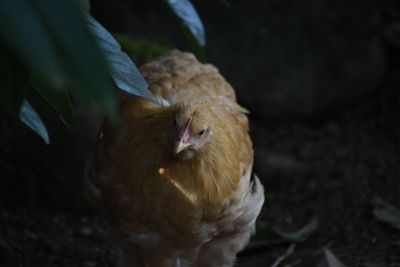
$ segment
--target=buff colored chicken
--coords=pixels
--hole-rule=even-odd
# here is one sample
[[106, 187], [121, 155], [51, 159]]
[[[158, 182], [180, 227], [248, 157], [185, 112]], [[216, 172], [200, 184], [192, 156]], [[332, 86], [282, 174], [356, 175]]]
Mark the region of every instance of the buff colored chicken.
[[87, 188], [89, 197], [110, 223], [112, 235], [123, 252], [121, 266], [182, 267], [226, 267], [234, 265], [236, 254], [246, 246], [255, 228], [255, 222], [264, 201], [264, 190], [257, 177], [251, 178], [253, 159], [252, 145], [248, 132], [248, 122], [245, 109], [237, 104], [234, 91], [214, 66], [199, 63], [192, 54], [173, 51], [141, 67], [141, 72], [149, 84], [150, 91], [161, 100], [159, 105], [141, 97], [121, 93], [119, 104], [120, 117], [116, 123], [104, 123], [100, 132], [95, 156], [88, 173]]

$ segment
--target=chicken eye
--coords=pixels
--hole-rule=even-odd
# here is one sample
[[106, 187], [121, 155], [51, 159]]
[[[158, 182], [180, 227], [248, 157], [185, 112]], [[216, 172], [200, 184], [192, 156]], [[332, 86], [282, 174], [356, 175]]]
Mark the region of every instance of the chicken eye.
[[205, 135], [204, 134], [206, 131], [206, 129], [204, 129], [199, 132], [198, 133], [199, 136]]

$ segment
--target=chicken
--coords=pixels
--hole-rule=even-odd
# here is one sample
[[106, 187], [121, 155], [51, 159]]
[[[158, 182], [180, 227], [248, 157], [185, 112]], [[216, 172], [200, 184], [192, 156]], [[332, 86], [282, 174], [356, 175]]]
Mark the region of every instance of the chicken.
[[251, 176], [253, 160], [252, 144], [248, 132], [248, 122], [245, 109], [237, 104], [235, 94], [232, 88], [213, 66], [199, 63], [193, 55], [175, 50], [141, 67], [140, 71], [149, 84], [150, 91], [161, 100], [159, 104], [137, 96], [121, 93], [119, 100], [119, 118], [117, 122], [104, 123], [100, 132], [95, 155], [87, 176], [87, 192], [90, 199], [110, 223], [111, 233], [122, 252], [122, 266], [180, 267], [224, 267], [233, 266], [236, 254], [246, 246], [255, 228], [255, 222], [264, 202], [264, 189], [257, 177]]

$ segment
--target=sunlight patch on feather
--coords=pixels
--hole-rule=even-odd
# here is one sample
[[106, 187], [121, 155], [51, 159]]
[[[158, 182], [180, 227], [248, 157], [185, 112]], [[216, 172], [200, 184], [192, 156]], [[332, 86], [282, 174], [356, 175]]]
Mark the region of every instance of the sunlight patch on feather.
[[161, 175], [164, 175], [166, 171], [164, 167], [163, 169], [162, 167], [158, 169], [158, 173]]
[[198, 203], [198, 197], [196, 193], [191, 192], [191, 191], [186, 189], [181, 183], [172, 177], [170, 175], [166, 168], [160, 167], [158, 170], [159, 175], [162, 177], [166, 177], [173, 186], [189, 201], [194, 205]]

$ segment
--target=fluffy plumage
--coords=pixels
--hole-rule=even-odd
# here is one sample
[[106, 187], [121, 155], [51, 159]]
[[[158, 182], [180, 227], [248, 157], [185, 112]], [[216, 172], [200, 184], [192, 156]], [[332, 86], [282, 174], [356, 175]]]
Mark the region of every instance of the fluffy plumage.
[[112, 232], [122, 251], [123, 257], [123, 266], [175, 267], [179, 266], [208, 267], [232, 266], [236, 255], [247, 243], [255, 228], [255, 221], [261, 209], [264, 199], [263, 187], [256, 176], [252, 183], [250, 179], [253, 160], [252, 144], [248, 132], [248, 122], [245, 109], [237, 104], [234, 91], [213, 66], [199, 63], [192, 54], [173, 51], [143, 66], [140, 70], [147, 81], [153, 94], [169, 104], [157, 104], [140, 97], [121, 93], [119, 100], [119, 120], [112, 124], [105, 122], [100, 132], [95, 155], [87, 180], [87, 191], [90, 198], [111, 224]]

